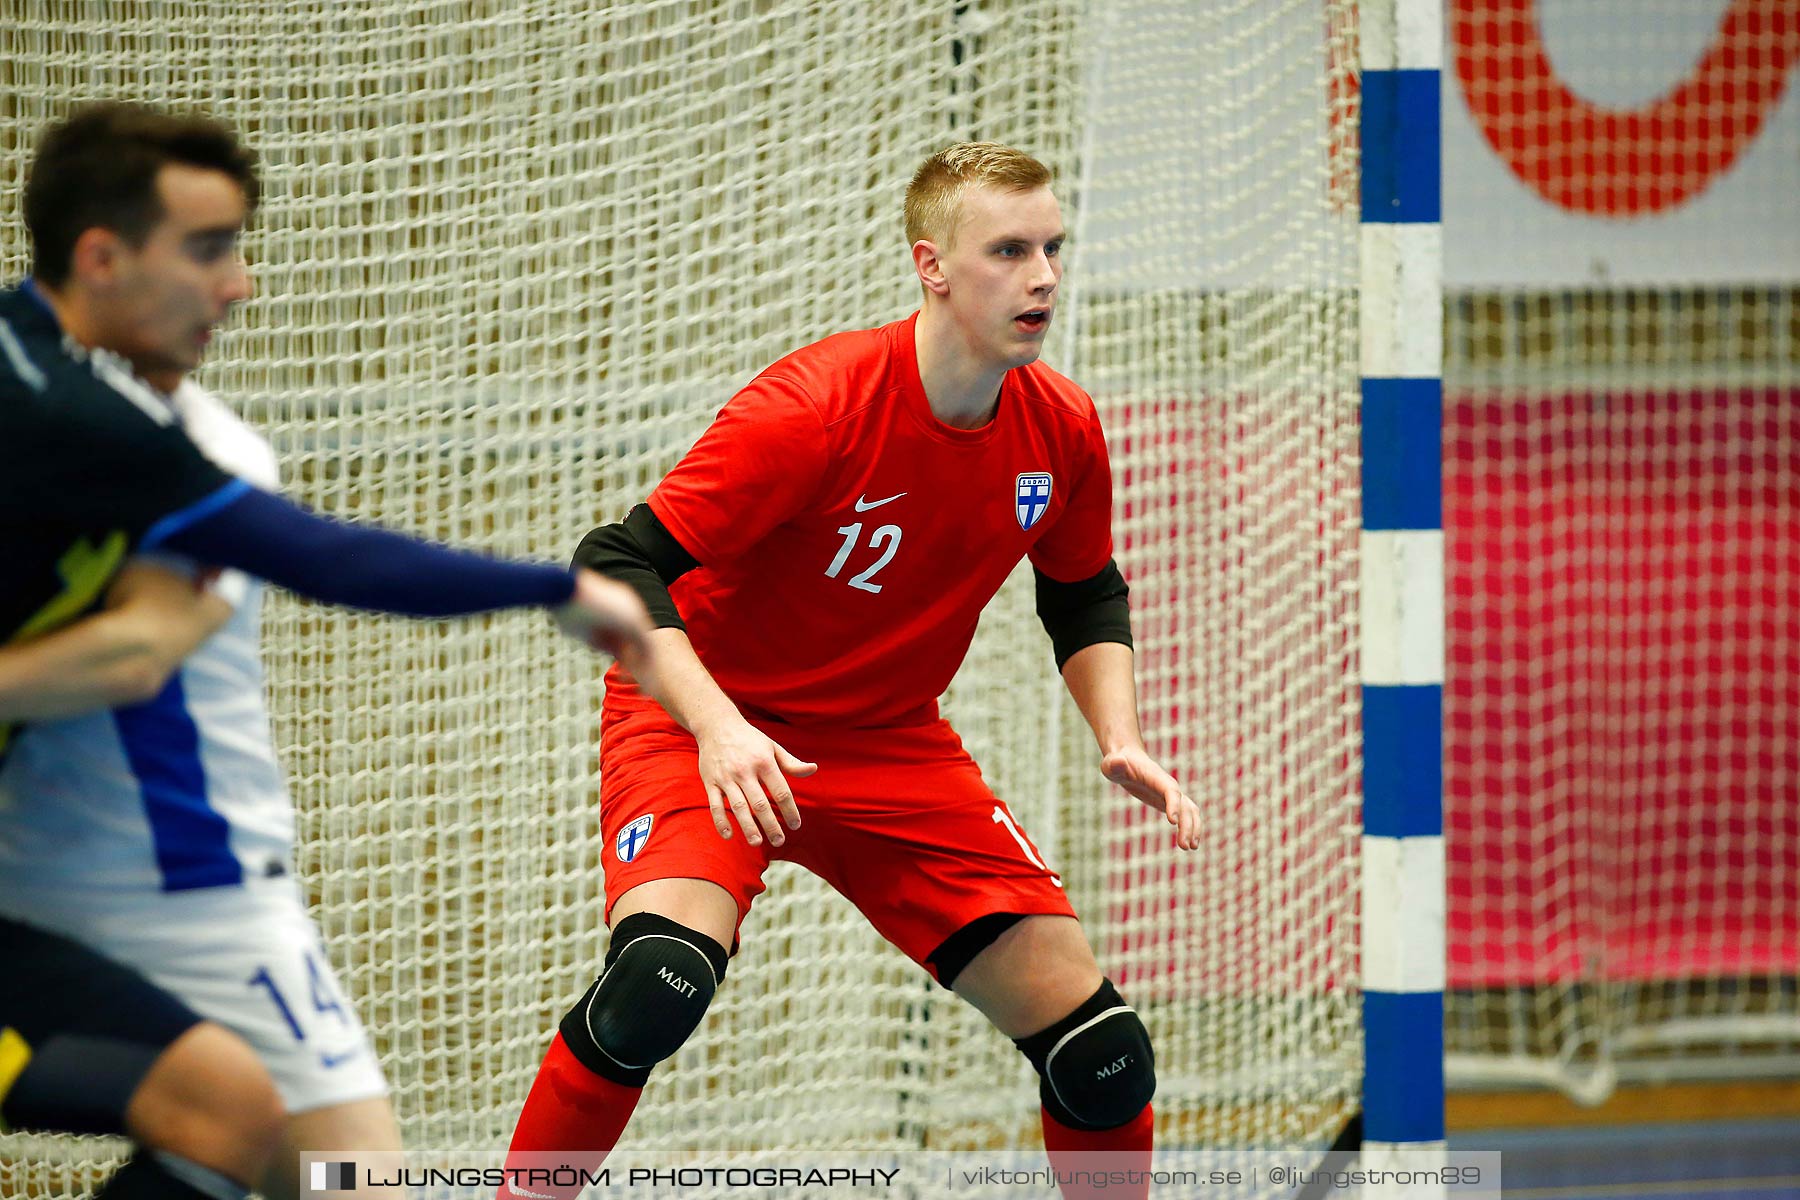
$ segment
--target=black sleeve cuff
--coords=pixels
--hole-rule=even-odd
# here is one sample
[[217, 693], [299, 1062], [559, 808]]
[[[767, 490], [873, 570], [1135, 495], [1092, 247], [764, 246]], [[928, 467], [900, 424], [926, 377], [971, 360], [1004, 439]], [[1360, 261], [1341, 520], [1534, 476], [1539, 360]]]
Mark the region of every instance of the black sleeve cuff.
[[596, 527], [585, 536], [574, 553], [572, 566], [587, 568], [632, 587], [646, 605], [655, 628], [686, 628], [667, 588], [678, 578], [699, 565], [659, 520], [647, 504], [636, 505], [623, 522]]
[[1069, 583], [1056, 581], [1035, 568], [1037, 613], [1052, 641], [1057, 666], [1059, 671], [1074, 654], [1087, 646], [1104, 642], [1115, 642], [1132, 647], [1128, 596], [1129, 589], [1115, 562], [1110, 560], [1102, 570], [1088, 579]]

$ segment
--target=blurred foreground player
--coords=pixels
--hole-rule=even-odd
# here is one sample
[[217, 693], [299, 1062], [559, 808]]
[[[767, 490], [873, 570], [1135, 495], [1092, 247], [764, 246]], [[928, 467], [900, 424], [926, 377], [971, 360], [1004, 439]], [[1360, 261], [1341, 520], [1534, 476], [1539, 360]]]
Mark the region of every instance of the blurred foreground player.
[[325, 601], [438, 617], [528, 604], [552, 607], [566, 632], [627, 655], [640, 654], [648, 618], [628, 587], [551, 565], [505, 563], [319, 517], [276, 497], [274, 459], [265, 441], [184, 376], [249, 283], [237, 241], [258, 194], [252, 157], [221, 124], [135, 106], [105, 104], [80, 111], [47, 132], [28, 176], [24, 211], [33, 242], [34, 278], [0, 296], [0, 536], [10, 564], [0, 603], [0, 989], [0, 1118], [11, 1128], [129, 1134], [142, 1150], [101, 1189], [105, 1197], [240, 1197], [253, 1185], [273, 1196], [297, 1195], [297, 1151], [398, 1147], [379, 1067], [333, 976], [290, 873], [292, 812], [269, 740], [257, 643], [258, 575]]
[[796, 861], [832, 883], [897, 947], [990, 1018], [1039, 1071], [1045, 1143], [1052, 1153], [1125, 1150], [1147, 1164], [1152, 1138], [1153, 1057], [1145, 1027], [1101, 973], [1058, 880], [936, 709], [968, 648], [981, 611], [1023, 556], [1036, 568], [1038, 608], [1067, 687], [1098, 738], [1105, 776], [1166, 817], [1181, 848], [1198, 846], [1198, 809], [1144, 749], [1136, 712], [1126, 586], [1111, 556], [1111, 474], [1095, 407], [1085, 392], [1037, 361], [1056, 306], [1064, 228], [1045, 167], [1014, 149], [981, 142], [950, 147], [925, 161], [906, 194], [906, 227], [924, 303], [915, 316], [877, 329], [836, 335], [778, 360], [732, 400], [688, 455], [624, 521], [589, 533], [575, 560], [638, 588], [655, 620], [659, 676], [649, 688], [622, 669], [610, 672], [602, 719], [601, 802], [611, 943], [602, 975], [563, 1019], [516, 1127], [512, 1152], [604, 1152], [616, 1143], [653, 1065], [674, 1053], [702, 1019], [769, 860]]

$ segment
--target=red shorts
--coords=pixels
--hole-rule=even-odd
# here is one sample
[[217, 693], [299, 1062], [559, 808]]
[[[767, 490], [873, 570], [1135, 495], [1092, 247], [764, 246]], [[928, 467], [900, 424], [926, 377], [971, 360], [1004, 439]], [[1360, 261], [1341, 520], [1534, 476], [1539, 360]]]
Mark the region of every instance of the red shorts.
[[991, 913], [1075, 915], [1061, 885], [1004, 804], [995, 797], [947, 721], [878, 730], [810, 730], [760, 721], [752, 722], [792, 753], [820, 767], [812, 777], [791, 780], [802, 823], [780, 847], [748, 845], [732, 816], [733, 837], [722, 838], [715, 827], [698, 770], [696, 743], [657, 705], [633, 700], [603, 709], [601, 749], [601, 808], [608, 921], [613, 901], [638, 884], [662, 878], [700, 878], [722, 886], [737, 902], [739, 923], [764, 887], [762, 877], [769, 861], [792, 861], [820, 876], [861, 911], [880, 934], [929, 971], [928, 956], [965, 925]]

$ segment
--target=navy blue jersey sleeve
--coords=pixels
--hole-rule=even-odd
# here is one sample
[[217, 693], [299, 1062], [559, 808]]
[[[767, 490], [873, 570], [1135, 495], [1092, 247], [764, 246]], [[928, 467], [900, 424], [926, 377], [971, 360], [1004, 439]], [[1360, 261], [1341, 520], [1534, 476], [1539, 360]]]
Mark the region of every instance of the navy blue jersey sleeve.
[[420, 617], [444, 617], [511, 607], [561, 604], [573, 594], [574, 577], [568, 569], [544, 564], [509, 562], [448, 548], [383, 529], [340, 522], [315, 513], [282, 498], [247, 485], [217, 505], [202, 505], [166, 519], [148, 532], [143, 548], [173, 550], [202, 562], [236, 568], [313, 599], [333, 604]]
[[[0, 607], [0, 634], [72, 616], [88, 605], [127, 550], [167, 548], [204, 563], [236, 568], [324, 602], [425, 617], [457, 615], [507, 607], [560, 604], [572, 596], [575, 579], [567, 569], [543, 564], [511, 563], [448, 549], [388, 531], [330, 521], [222, 471], [187, 437], [167, 399], [134, 375], [125, 361], [103, 350], [84, 351], [68, 345], [46, 307], [17, 290], [0, 294], [0, 534], [32, 562], [33, 590]], [[71, 554], [81, 557], [84, 591], [70, 599], [57, 594], [69, 590]]]
[[97, 352], [85, 361], [67, 358], [17, 364], [0, 403], [0, 519], [16, 522], [52, 521], [77, 529], [122, 532], [133, 545], [157, 521], [206, 501], [235, 482], [233, 477], [207, 459], [179, 425], [164, 399], [109, 357]]
[[223, 498], [235, 485], [234, 478], [208, 460], [184, 433], [166, 399], [132, 374], [124, 360], [102, 351], [86, 351], [64, 336], [48, 306], [20, 289], [0, 291], [0, 547], [6, 555], [5, 584], [0, 587], [0, 642], [38, 635], [67, 624], [97, 603], [119, 565], [157, 520]]

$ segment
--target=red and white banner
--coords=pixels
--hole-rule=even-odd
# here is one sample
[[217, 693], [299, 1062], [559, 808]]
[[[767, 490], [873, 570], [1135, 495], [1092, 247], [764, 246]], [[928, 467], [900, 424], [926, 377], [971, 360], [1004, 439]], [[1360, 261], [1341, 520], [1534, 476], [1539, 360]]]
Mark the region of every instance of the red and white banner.
[[1443, 155], [1446, 283], [1461, 287], [1709, 284], [1800, 281], [1800, 0], [1449, 0], [1449, 59], [1444, 70]]

